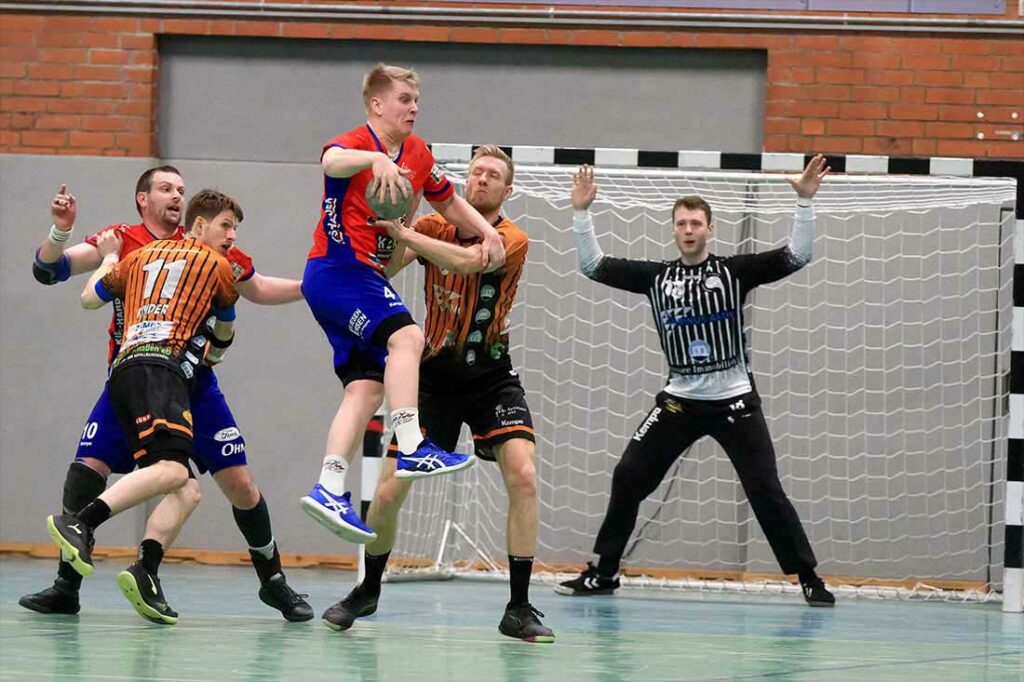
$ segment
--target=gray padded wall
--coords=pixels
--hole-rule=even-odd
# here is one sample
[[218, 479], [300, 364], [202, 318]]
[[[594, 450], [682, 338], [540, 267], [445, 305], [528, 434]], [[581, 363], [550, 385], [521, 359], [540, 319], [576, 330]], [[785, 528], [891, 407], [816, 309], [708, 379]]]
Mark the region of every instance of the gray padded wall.
[[160, 154], [168, 158], [315, 162], [322, 142], [366, 120], [360, 93], [362, 74], [378, 60], [416, 67], [422, 78], [421, 106], [416, 131], [428, 141], [629, 148], [650, 149], [700, 149], [757, 153], [762, 149], [766, 53], [760, 51], [636, 49], [347, 41], [288, 41], [179, 37], [161, 41]]

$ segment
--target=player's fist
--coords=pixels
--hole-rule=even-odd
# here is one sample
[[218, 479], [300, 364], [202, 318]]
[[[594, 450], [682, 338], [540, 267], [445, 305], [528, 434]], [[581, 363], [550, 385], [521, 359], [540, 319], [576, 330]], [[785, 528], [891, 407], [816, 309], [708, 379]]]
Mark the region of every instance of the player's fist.
[[74, 196], [67, 192], [66, 184], [62, 184], [57, 192], [51, 202], [51, 213], [53, 220], [53, 224], [59, 229], [66, 231], [72, 229], [77, 215], [77, 205]]
[[96, 239], [96, 248], [102, 258], [106, 258], [110, 254], [120, 255], [123, 242], [118, 229], [111, 229], [99, 234]]
[[597, 191], [597, 186], [594, 180], [594, 171], [592, 167], [586, 164], [581, 166], [577, 172], [573, 174], [573, 187], [571, 193], [571, 201], [572, 205], [575, 210], [587, 210], [593, 202], [596, 197]]

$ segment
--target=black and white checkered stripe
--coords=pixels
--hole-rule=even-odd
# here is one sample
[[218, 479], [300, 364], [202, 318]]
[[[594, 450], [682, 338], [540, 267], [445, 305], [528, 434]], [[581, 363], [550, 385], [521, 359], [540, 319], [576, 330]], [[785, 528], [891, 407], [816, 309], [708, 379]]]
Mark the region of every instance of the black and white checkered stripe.
[[[937, 157], [899, 157], [868, 155], [828, 155], [828, 160], [833, 172], [853, 174], [887, 174], [977, 177], [1009, 177], [1017, 179], [1016, 218], [1013, 243], [1014, 250], [1012, 348], [1010, 378], [1010, 418], [1005, 506], [1004, 585], [1003, 611], [1024, 612], [1024, 161]], [[569, 165], [590, 164], [602, 167], [748, 171], [801, 171], [809, 159], [809, 155], [793, 153], [770, 153], [752, 154], [700, 151], [650, 151], [631, 149], [581, 148], [514, 145], [501, 147], [519, 165]], [[436, 159], [442, 162], [468, 162], [478, 145], [464, 144], [434, 144], [431, 148]]]

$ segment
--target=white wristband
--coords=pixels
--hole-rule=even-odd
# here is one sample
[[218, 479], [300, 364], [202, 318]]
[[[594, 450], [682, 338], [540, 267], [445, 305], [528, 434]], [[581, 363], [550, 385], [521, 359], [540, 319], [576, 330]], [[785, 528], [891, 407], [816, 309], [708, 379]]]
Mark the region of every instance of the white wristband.
[[64, 244], [70, 240], [73, 233], [73, 227], [67, 230], [61, 230], [55, 224], [51, 226], [48, 238], [51, 243], [63, 247]]
[[116, 264], [119, 260], [118, 253], [110, 253], [103, 257], [103, 263]]

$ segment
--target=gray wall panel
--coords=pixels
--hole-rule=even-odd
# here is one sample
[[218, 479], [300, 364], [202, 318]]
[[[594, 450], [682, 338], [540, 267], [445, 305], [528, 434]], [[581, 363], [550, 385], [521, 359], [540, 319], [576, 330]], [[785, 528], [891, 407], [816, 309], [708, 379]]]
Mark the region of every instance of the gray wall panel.
[[417, 132], [431, 142], [496, 142], [511, 144], [654, 149], [703, 149], [760, 153], [763, 140], [765, 52], [753, 51], [707, 51], [538, 46], [433, 44], [355, 41], [297, 41], [178, 37], [161, 41], [160, 154], [168, 158], [301, 162], [316, 161], [322, 142], [366, 120], [360, 93], [362, 74], [379, 59], [417, 68], [424, 83]]

